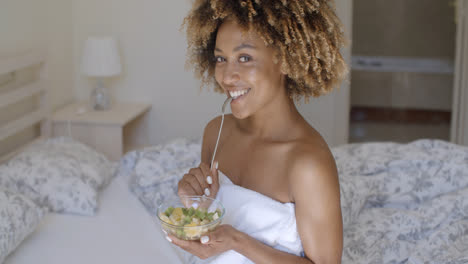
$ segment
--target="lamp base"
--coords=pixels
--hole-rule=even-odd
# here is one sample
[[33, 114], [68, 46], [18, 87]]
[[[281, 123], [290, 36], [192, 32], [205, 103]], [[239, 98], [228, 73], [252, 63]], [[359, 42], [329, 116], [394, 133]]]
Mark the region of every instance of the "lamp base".
[[99, 111], [102, 111], [109, 110], [111, 106], [110, 94], [107, 88], [101, 85], [99, 85], [95, 88], [94, 88], [91, 94], [90, 99], [92, 109]]

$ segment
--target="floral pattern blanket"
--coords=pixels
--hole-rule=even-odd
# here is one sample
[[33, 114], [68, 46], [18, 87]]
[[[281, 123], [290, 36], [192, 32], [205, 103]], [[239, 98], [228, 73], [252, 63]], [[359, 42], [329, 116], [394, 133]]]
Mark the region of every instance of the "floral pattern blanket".
[[419, 140], [408, 144], [382, 143], [351, 144], [333, 149], [340, 177], [344, 226], [344, 240], [343, 263], [448, 263], [455, 264], [468, 263], [468, 148], [438, 140]]
[[[406, 144], [390, 143], [367, 143], [343, 145], [332, 149], [336, 162], [340, 179], [341, 199], [344, 229], [344, 245], [342, 263], [413, 263], [417, 264], [430, 263], [448, 263], [455, 264], [468, 263], [468, 148], [439, 140], [431, 140], [423, 139]], [[155, 214], [157, 206], [162, 200], [175, 197], [177, 190], [177, 182], [189, 168], [199, 164], [200, 140], [179, 139], [170, 143], [128, 153], [121, 161], [119, 173], [128, 178], [130, 189], [135, 193], [151, 214]]]

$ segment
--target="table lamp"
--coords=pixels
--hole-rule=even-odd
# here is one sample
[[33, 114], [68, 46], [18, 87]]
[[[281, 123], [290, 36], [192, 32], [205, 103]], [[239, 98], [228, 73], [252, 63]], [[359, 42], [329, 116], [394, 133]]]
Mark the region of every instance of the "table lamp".
[[117, 46], [117, 41], [111, 37], [89, 37], [86, 41], [83, 52], [81, 71], [84, 75], [95, 78], [97, 79], [95, 88], [93, 90], [90, 97], [91, 103], [91, 107], [95, 110], [108, 110], [111, 106], [111, 97], [107, 88], [104, 84], [104, 78], [119, 75], [121, 72], [121, 67], [120, 58]]

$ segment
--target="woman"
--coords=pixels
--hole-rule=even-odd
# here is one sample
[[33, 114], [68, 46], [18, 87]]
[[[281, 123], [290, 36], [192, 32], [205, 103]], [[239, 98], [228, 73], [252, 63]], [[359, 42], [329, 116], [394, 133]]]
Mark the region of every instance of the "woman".
[[[340, 204], [340, 191], [335, 163], [327, 144], [316, 130], [308, 124], [296, 109], [294, 99], [323, 95], [340, 83], [346, 74], [346, 66], [339, 52], [344, 40], [339, 21], [334, 12], [333, 2], [324, 0], [291, 1], [255, 0], [248, 1], [229, 0], [201, 0], [195, 2], [192, 11], [185, 20], [189, 45], [190, 62], [195, 66], [196, 73], [205, 83], [214, 81], [215, 90], [222, 92], [233, 99], [230, 104], [232, 115], [226, 116], [213, 168], [209, 165], [213, 154], [221, 121], [220, 117], [214, 119], [207, 124], [204, 132], [202, 148], [202, 162], [199, 167], [191, 169], [179, 183], [178, 195], [205, 195], [219, 198], [223, 188], [222, 178], [237, 188], [253, 191], [260, 197], [268, 197], [279, 206], [293, 205], [294, 231], [285, 231], [271, 244], [260, 237], [245, 233], [253, 227], [225, 222], [214, 231], [196, 241], [183, 241], [168, 235], [168, 240], [201, 259], [212, 258], [234, 251], [243, 256], [242, 263], [340, 263], [342, 248], [342, 224]], [[281, 236], [296, 232], [297, 240], [303, 250], [302, 254], [287, 252], [278, 240]], [[247, 203], [256, 204], [256, 198]], [[224, 263], [220, 256], [217, 263]], [[236, 207], [225, 210], [235, 211]]]

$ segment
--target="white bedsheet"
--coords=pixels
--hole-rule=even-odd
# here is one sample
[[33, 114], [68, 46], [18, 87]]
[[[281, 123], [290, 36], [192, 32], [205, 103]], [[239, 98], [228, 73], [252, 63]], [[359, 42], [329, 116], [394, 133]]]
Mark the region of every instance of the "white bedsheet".
[[87, 217], [71, 215], [48, 214], [43, 222], [32, 235], [27, 238], [6, 260], [4, 264], [24, 264], [36, 263], [59, 264], [110, 263], [114, 264], [127, 263], [149, 263], [153, 264], [162, 263], [182, 263], [175, 247], [166, 240], [158, 225], [145, 210], [141, 203], [128, 190], [124, 178], [118, 177], [101, 193], [100, 202], [100, 210], [95, 217]]

